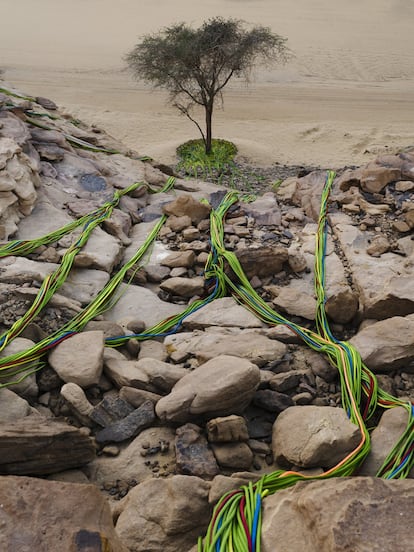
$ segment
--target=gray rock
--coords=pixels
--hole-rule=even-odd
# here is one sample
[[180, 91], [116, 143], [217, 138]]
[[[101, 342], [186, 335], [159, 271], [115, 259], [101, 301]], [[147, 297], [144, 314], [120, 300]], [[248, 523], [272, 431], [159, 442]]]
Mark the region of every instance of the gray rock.
[[[290, 489], [282, 490], [266, 498], [263, 503], [262, 532], [262, 552], [274, 552], [277, 541], [278, 552], [344, 552], [352, 550], [362, 552], [381, 552], [394, 550], [398, 547], [409, 549], [412, 545], [412, 530], [410, 522], [410, 515], [414, 499], [414, 482], [409, 480], [403, 481], [387, 481], [375, 478], [351, 477], [353, 478], [335, 478], [323, 481], [313, 481], [305, 483], [298, 483]], [[398, 544], [396, 545], [396, 535], [398, 535]]]
[[[385, 253], [378, 257], [373, 257], [367, 254], [368, 240], [373, 237], [373, 233], [368, 231], [362, 232], [356, 227], [350, 224], [350, 220], [346, 222], [334, 213], [331, 218], [331, 223], [351, 269], [353, 280], [359, 294], [363, 317], [381, 320], [395, 316], [403, 316], [414, 312], [414, 280], [411, 275], [410, 260], [414, 252], [410, 240], [411, 251], [407, 248], [406, 257], [390, 252]], [[404, 247], [405, 242], [400, 245]]]
[[151, 401], [147, 401], [138, 408], [121, 420], [106, 427], [102, 430], [96, 433], [95, 440], [100, 444], [106, 444], [112, 442], [121, 442], [136, 436], [144, 429], [150, 426], [155, 421], [154, 405]]
[[269, 386], [272, 390], [280, 392], [288, 391], [294, 388], [299, 384], [300, 380], [304, 373], [297, 370], [290, 370], [288, 371], [273, 375], [269, 382]]
[[168, 357], [164, 344], [158, 341], [154, 340], [148, 340], [140, 342], [140, 351], [137, 359], [148, 358], [152, 358], [161, 361], [165, 362]]
[[75, 383], [81, 387], [85, 388], [98, 383], [102, 373], [103, 365], [104, 339], [102, 331], [90, 331], [76, 334], [62, 342], [49, 353], [48, 361], [63, 381]]
[[213, 478], [219, 471], [214, 455], [208, 444], [206, 439], [201, 432], [201, 428], [194, 424], [189, 423], [177, 428], [176, 435], [175, 445], [177, 468], [179, 472], [184, 475], [188, 475], [197, 476], [205, 478]]
[[329, 468], [334, 466], [357, 446], [360, 440], [359, 428], [348, 419], [343, 409], [332, 407], [304, 406], [292, 406], [281, 413], [276, 420], [273, 427], [272, 446], [274, 456], [276, 463], [285, 466], [295, 465], [306, 468], [321, 467]]
[[294, 405], [292, 398], [288, 395], [269, 389], [263, 390], [257, 390], [253, 398], [253, 403], [258, 406], [269, 412], [279, 413]]
[[201, 415], [210, 417], [223, 416], [240, 413], [249, 404], [260, 381], [260, 372], [257, 366], [243, 359], [231, 356], [222, 355], [207, 362], [182, 378], [173, 388], [170, 394], [158, 401], [156, 408], [156, 412], [159, 418], [164, 421], [172, 421], [185, 422], [192, 419], [192, 417]]
[[102, 401], [93, 408], [89, 415], [94, 422], [102, 427], [108, 427], [125, 418], [134, 411], [134, 407], [122, 398], [114, 394], [107, 394]]
[[[96, 227], [90, 236], [86, 244], [78, 254], [75, 259], [75, 266], [86, 268], [93, 268], [110, 273], [121, 259], [122, 251], [120, 241], [98, 227]], [[60, 251], [62, 255], [65, 250]]]

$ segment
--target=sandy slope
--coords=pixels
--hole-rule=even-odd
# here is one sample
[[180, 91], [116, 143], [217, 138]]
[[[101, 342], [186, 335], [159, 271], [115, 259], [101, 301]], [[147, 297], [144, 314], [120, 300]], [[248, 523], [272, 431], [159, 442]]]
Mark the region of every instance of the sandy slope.
[[0, 66], [6, 70], [5, 78], [26, 92], [50, 97], [79, 117], [102, 126], [133, 148], [167, 162], [173, 161], [175, 146], [196, 134], [195, 128], [166, 104], [164, 93], [150, 91], [140, 83], [135, 83], [123, 70], [122, 57], [141, 35], [182, 19], [196, 24], [213, 15], [233, 16], [255, 23], [265, 24], [288, 39], [296, 58], [282, 69], [260, 70], [249, 88], [235, 82], [226, 90], [224, 110], [216, 112], [215, 135], [231, 139], [238, 145], [241, 154], [259, 163], [303, 163], [333, 167], [366, 162], [378, 152], [414, 145], [414, 35], [411, 30], [414, 19], [414, 2], [410, 0], [171, 0], [16, 0], [0, 0]]

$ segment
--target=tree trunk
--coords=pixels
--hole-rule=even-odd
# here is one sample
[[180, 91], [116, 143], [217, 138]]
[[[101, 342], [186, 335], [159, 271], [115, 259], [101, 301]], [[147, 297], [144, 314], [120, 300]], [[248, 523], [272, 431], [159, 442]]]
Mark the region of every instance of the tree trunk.
[[206, 129], [205, 150], [206, 154], [210, 154], [211, 153], [212, 145], [212, 122], [213, 106], [213, 102], [209, 102], [205, 107], [206, 121]]

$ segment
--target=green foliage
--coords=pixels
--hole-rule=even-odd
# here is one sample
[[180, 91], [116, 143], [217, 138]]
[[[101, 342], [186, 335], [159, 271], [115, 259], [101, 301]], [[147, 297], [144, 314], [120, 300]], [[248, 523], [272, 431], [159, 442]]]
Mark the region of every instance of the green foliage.
[[177, 169], [183, 170], [187, 173], [197, 177], [200, 174], [208, 174], [213, 171], [222, 172], [226, 171], [232, 163], [237, 152], [237, 147], [231, 142], [220, 139], [213, 139], [210, 153], [205, 152], [203, 141], [199, 139], [197, 140], [191, 140], [181, 145], [177, 149], [177, 154], [180, 159]]
[[[289, 58], [290, 52], [286, 45], [286, 39], [274, 33], [268, 28], [259, 25], [247, 30], [241, 20], [216, 17], [205, 22], [198, 29], [194, 29], [183, 23], [179, 23], [151, 35], [147, 35], [126, 55], [125, 60], [136, 78], [168, 91], [170, 103], [194, 123], [200, 132], [207, 152], [211, 150], [213, 106], [218, 98], [222, 104], [222, 91], [232, 77], [243, 77], [248, 81], [252, 67], [259, 62], [285, 63]], [[205, 132], [191, 113], [194, 107], [202, 107], [205, 111]]]
[[210, 153], [206, 153], [203, 141], [200, 139], [195, 139], [184, 143], [176, 149], [179, 160], [176, 170], [191, 178], [198, 178], [244, 191], [252, 192], [254, 188], [253, 183], [261, 184], [265, 179], [253, 170], [242, 170], [240, 166], [235, 161], [235, 157], [237, 153], [237, 147], [232, 142], [221, 139], [213, 139]]

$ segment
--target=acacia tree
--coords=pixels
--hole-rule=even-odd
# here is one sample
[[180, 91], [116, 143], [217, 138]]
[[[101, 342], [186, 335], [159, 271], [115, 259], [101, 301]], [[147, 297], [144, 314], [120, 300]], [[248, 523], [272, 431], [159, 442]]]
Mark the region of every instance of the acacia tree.
[[[286, 45], [286, 39], [274, 33], [268, 28], [259, 25], [247, 30], [241, 20], [216, 17], [205, 22], [196, 30], [183, 23], [176, 24], [151, 35], [146, 35], [124, 58], [136, 78], [168, 91], [170, 103], [190, 119], [198, 128], [202, 136], [207, 154], [211, 152], [212, 138], [212, 122], [213, 110], [216, 100], [222, 101], [222, 91], [232, 77], [242, 77], [248, 81], [253, 66], [259, 62], [285, 63], [289, 57], [290, 52]], [[205, 131], [193, 116], [193, 109], [196, 105], [205, 109]]]

